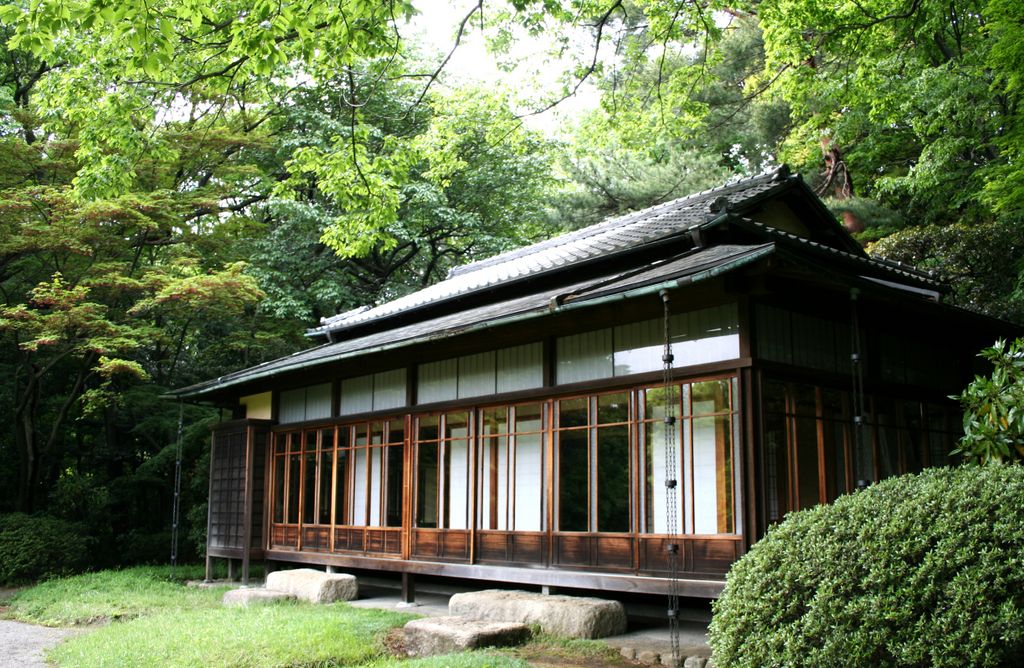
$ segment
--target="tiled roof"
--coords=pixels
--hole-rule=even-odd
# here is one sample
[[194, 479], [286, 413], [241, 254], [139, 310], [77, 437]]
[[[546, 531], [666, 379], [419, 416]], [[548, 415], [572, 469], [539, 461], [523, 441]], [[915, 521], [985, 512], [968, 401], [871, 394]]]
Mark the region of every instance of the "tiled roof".
[[171, 395], [181, 397], [196, 397], [218, 390], [263, 378], [267, 378], [309, 367], [461, 334], [472, 328], [484, 329], [510, 322], [539, 317], [551, 313], [553, 305], [567, 304], [559, 308], [571, 308], [610, 294], [624, 294], [675, 280], [698, 280], [712, 270], [723, 271], [754, 261], [774, 251], [774, 244], [757, 245], [719, 245], [689, 251], [638, 271], [621, 272], [567, 285], [553, 286], [528, 295], [463, 310], [415, 323], [364, 336], [318, 346], [199, 384], [175, 390]]
[[863, 267], [867, 271], [886, 274], [890, 280], [898, 280], [909, 281], [915, 284], [926, 285], [932, 289], [940, 291], [948, 290], [948, 286], [938, 280], [931, 274], [902, 263], [864, 255], [857, 255], [795, 235], [747, 218], [737, 218], [745, 225], [757, 230], [768, 238], [772, 237], [800, 247], [812, 250], [820, 255], [836, 257]]
[[727, 205], [730, 210], [741, 210], [744, 204], [780, 186], [788, 178], [788, 171], [780, 168], [771, 172], [738, 180], [719, 187], [615, 218], [569, 233], [453, 269], [447, 279], [411, 294], [365, 310], [351, 311], [322, 320], [322, 326], [308, 330], [307, 336], [321, 335], [493, 286], [540, 274], [572, 264], [606, 256], [686, 231], [709, 220], [709, 203], [721, 200], [718, 205]]

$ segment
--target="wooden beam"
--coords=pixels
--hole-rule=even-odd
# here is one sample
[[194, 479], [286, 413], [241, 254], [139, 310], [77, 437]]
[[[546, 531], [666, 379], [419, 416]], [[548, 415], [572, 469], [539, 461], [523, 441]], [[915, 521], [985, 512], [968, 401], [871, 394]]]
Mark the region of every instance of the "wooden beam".
[[[329, 563], [346, 568], [375, 570], [499, 582], [558, 587], [667, 595], [670, 583], [668, 578], [552, 569], [526, 568], [418, 561], [316, 553], [270, 550], [266, 558], [287, 562], [325, 565]], [[678, 581], [680, 596], [699, 598], [718, 598], [724, 587], [724, 578], [685, 578]]]

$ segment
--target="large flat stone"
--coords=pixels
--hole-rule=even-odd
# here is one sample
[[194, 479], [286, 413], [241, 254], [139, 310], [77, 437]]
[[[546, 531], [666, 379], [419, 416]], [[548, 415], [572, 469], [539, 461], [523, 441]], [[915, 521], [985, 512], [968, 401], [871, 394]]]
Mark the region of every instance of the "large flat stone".
[[274, 591], [261, 588], [242, 588], [226, 591], [222, 599], [222, 604], [226, 606], [241, 607], [247, 607], [253, 605], [268, 604], [283, 600], [293, 600], [294, 596], [282, 591]]
[[530, 636], [530, 630], [525, 624], [514, 622], [498, 622], [477, 620], [464, 617], [436, 617], [412, 620], [404, 626], [405, 641], [407, 652], [412, 655], [422, 656], [447, 653], [470, 649], [516, 645], [525, 642]]
[[587, 597], [574, 597], [558, 595], [545, 595], [531, 592], [499, 590], [480, 591], [455, 594], [449, 601], [449, 614], [484, 620], [519, 622], [539, 625], [543, 631], [557, 635], [580, 638], [600, 638], [624, 633], [627, 625], [625, 609], [620, 602]]
[[328, 573], [312, 569], [294, 569], [271, 572], [266, 579], [266, 589], [284, 592], [302, 600], [314, 603], [327, 603], [354, 600], [358, 595], [358, 584], [354, 575], [339, 573]]

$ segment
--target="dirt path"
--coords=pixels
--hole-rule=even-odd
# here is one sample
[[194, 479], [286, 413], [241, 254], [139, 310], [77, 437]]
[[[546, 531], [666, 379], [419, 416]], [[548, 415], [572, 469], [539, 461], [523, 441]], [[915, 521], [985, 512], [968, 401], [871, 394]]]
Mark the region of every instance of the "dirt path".
[[52, 628], [4, 620], [0, 620], [0, 668], [43, 668], [47, 665], [43, 658], [45, 650], [56, 645], [67, 637], [83, 633], [81, 629]]

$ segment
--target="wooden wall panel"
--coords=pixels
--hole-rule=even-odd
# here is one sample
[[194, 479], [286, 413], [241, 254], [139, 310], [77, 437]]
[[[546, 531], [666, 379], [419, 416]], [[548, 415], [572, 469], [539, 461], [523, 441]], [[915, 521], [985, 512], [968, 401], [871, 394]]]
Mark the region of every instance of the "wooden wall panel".
[[323, 551], [329, 550], [330, 544], [330, 531], [329, 527], [303, 527], [302, 532], [302, 545], [304, 550]]
[[[731, 565], [743, 552], [742, 540], [738, 538], [698, 538], [682, 536], [673, 540], [679, 544], [679, 553], [678, 564], [681, 575], [694, 574], [725, 574]], [[642, 537], [638, 543], [640, 573], [656, 575], [666, 575], [669, 571], [669, 561], [667, 547], [671, 541], [665, 536]]]
[[368, 528], [366, 531], [365, 552], [370, 553], [401, 555], [401, 530], [398, 528]]
[[476, 559], [481, 563], [504, 563], [511, 561], [512, 547], [512, 534], [507, 532], [489, 531], [477, 531]]
[[296, 525], [274, 524], [271, 528], [271, 548], [288, 548], [295, 549], [298, 545], [298, 528]]
[[547, 550], [547, 536], [542, 533], [521, 533], [512, 535], [512, 554], [509, 560], [516, 563], [545, 565]]
[[437, 560], [441, 555], [441, 548], [439, 532], [435, 530], [425, 529], [414, 529], [412, 532], [411, 558], [416, 559]]
[[[667, 547], [670, 541], [662, 537], [641, 537], [638, 542], [639, 568], [641, 572], [668, 573], [670, 569], [669, 558]], [[681, 545], [681, 548], [687, 544], [683, 541], [677, 540], [673, 541]]]
[[413, 529], [412, 534], [412, 540], [411, 559], [446, 561], [468, 561], [470, 557], [470, 532], [466, 530]]
[[727, 572], [734, 561], [738, 558], [741, 542], [734, 540], [708, 539], [700, 540], [696, 539], [691, 541], [692, 567], [692, 572], [723, 574]]
[[212, 442], [210, 492], [209, 502], [210, 507], [207, 545], [213, 548], [242, 549], [244, 545], [245, 523], [246, 454], [248, 435], [245, 423], [235, 423], [214, 431]]
[[591, 566], [602, 569], [611, 569], [620, 570], [633, 568], [633, 547], [634, 539], [629, 536], [594, 536], [593, 560]]
[[553, 538], [554, 548], [554, 564], [565, 567], [589, 567], [591, 563], [592, 542], [590, 534], [555, 534]]
[[470, 557], [470, 532], [465, 530], [445, 530], [440, 532], [442, 541], [441, 550], [441, 556], [444, 560], [463, 561], [468, 561]]

